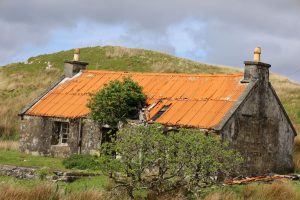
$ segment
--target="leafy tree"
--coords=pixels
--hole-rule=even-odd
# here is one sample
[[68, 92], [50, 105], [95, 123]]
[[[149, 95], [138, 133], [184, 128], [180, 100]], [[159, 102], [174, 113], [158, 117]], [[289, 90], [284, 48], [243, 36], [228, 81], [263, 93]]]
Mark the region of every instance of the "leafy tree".
[[109, 124], [112, 128], [116, 128], [119, 122], [126, 122], [126, 119], [133, 116], [137, 114], [139, 109], [144, 105], [146, 98], [142, 91], [142, 87], [140, 86], [129, 77], [127, 77], [122, 80], [116, 80], [112, 81], [108, 84], [101, 90], [93, 95], [89, 102], [87, 106], [91, 109], [91, 118], [96, 121], [100, 122], [102, 124]]
[[[242, 160], [239, 153], [229, 148], [228, 144], [220, 141], [219, 137], [210, 134], [207, 136], [201, 131], [193, 129], [178, 129], [180, 131], [164, 133], [162, 125], [152, 125], [148, 126], [126, 127], [117, 132], [117, 137], [112, 143], [108, 143], [101, 147], [101, 169], [110, 174], [117, 184], [126, 188], [129, 195], [133, 198], [133, 191], [138, 188], [147, 188], [158, 193], [172, 190], [180, 187], [185, 188], [189, 191], [196, 192], [205, 186], [213, 184], [217, 182], [216, 178], [221, 174], [227, 176], [237, 169]], [[116, 159], [109, 155], [110, 150], [117, 152], [119, 158]]]

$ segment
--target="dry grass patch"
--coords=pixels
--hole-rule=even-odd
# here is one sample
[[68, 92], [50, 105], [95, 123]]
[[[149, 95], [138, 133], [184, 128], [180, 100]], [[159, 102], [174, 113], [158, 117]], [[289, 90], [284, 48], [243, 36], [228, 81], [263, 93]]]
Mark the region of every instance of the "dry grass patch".
[[64, 189], [60, 188], [60, 189], [54, 184], [46, 183], [42, 183], [36, 186], [31, 189], [20, 186], [9, 184], [0, 184], [0, 200], [115, 200], [124, 199], [124, 200], [128, 199], [124, 193], [117, 194], [109, 192], [103, 191], [105, 190], [88, 189], [84, 191], [80, 191], [68, 193]]
[[0, 141], [0, 149], [3, 150], [7, 151], [14, 150], [19, 150], [19, 142], [15, 141]]
[[300, 148], [300, 134], [298, 134], [294, 139], [294, 145], [299, 146]]
[[36, 187], [31, 190], [28, 190], [24, 188], [20, 187], [14, 187], [11, 185], [2, 185], [0, 188], [0, 200], [60, 200], [59, 195], [58, 193], [52, 185], [48, 184], [43, 184]]
[[204, 198], [204, 200], [233, 200], [237, 199], [237, 196], [232, 192], [224, 191], [224, 192], [222, 191], [220, 192], [218, 192], [211, 194]]
[[243, 191], [243, 199], [248, 200], [286, 200], [284, 199], [293, 200], [299, 200], [300, 198], [299, 194], [298, 194], [290, 183], [282, 182], [277, 181], [269, 185], [260, 185], [260, 187], [256, 186], [247, 186]]
[[145, 51], [141, 49], [136, 49], [126, 48], [117, 46], [112, 48], [110, 47], [106, 47], [110, 49], [105, 52], [105, 56], [108, 58], [120, 58], [127, 57], [140, 56], [145, 55]]
[[76, 193], [74, 193], [70, 195], [63, 199], [66, 200], [93, 200], [108, 199], [105, 196], [104, 192], [97, 190], [89, 190], [85, 191]]

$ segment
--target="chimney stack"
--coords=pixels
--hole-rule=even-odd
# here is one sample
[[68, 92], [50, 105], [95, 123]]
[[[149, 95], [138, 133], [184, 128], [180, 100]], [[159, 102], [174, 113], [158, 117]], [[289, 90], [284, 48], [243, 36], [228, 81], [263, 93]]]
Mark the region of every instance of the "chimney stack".
[[254, 50], [254, 52], [253, 61], [246, 61], [244, 62], [245, 66], [244, 73], [244, 79], [240, 82], [244, 83], [248, 83], [254, 81], [260, 81], [264, 83], [268, 83], [269, 81], [269, 69], [271, 66], [271, 65], [266, 63], [260, 62], [261, 50], [261, 48], [260, 47], [256, 47]]
[[69, 77], [70, 78], [74, 76], [75, 75], [81, 71], [79, 70], [85, 70], [87, 67], [88, 64], [89, 63], [80, 61], [80, 50], [81, 49], [78, 48], [74, 49], [74, 56], [72, 61], [65, 60], [67, 61], [64, 62], [64, 71], [65, 77]]

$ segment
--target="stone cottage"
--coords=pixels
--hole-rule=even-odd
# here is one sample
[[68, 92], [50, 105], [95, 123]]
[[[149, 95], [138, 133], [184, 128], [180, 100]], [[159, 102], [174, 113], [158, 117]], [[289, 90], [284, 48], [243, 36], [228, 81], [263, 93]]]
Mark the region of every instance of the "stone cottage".
[[100, 126], [88, 117], [90, 111], [86, 106], [91, 94], [97, 92], [109, 81], [129, 76], [143, 87], [143, 91], [147, 97], [147, 106], [143, 110], [138, 120], [148, 123], [157, 122], [173, 128], [184, 127], [196, 128], [206, 131], [214, 131], [224, 139], [229, 140], [233, 146], [239, 150], [245, 158], [247, 168], [252, 173], [282, 172], [291, 170], [293, 166], [292, 158], [293, 148], [293, 140], [296, 132], [274, 89], [269, 81], [269, 71], [270, 65], [260, 61], [260, 48], [256, 48], [254, 54], [254, 61], [245, 61], [244, 73], [211, 75], [207, 74], [148, 73], [87, 70], [88, 63], [79, 60], [79, 49], [75, 50], [73, 61], [65, 61], [64, 74], [57, 82], [50, 86], [46, 92], [38, 97], [19, 114], [21, 118], [20, 137], [20, 147], [23, 152], [39, 155], [50, 156], [66, 156], [71, 154], [92, 153], [106, 140], [106, 134], [109, 129], [107, 125]]

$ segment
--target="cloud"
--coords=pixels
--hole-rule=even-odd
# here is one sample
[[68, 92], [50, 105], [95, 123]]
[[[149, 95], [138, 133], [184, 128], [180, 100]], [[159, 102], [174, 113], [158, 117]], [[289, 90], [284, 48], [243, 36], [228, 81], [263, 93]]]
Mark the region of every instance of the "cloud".
[[[27, 49], [31, 49], [31, 53], [46, 52], [78, 45], [83, 46], [110, 44], [121, 45], [132, 47], [148, 48], [167, 52], [189, 58], [214, 63], [238, 66], [242, 66], [244, 60], [251, 59], [253, 48], [259, 45], [263, 50], [263, 60], [272, 64], [272, 70], [279, 73], [288, 74], [300, 68], [299, 60], [297, 54], [300, 50], [300, 4], [298, 0], [254, 0], [250, 1], [230, 0], [212, 0], [208, 1], [190, 0], [155, 0], [151, 1], [131, 0], [112, 0], [108, 1], [100, 0], [25, 0], [0, 0], [0, 25], [1, 29], [0, 46], [0, 65], [30, 55]], [[300, 75], [291, 77], [300, 81]]]

